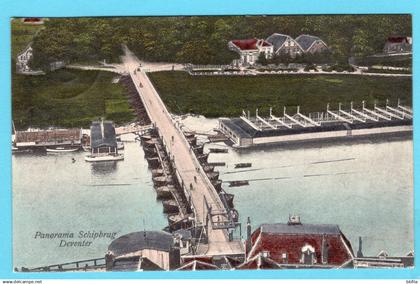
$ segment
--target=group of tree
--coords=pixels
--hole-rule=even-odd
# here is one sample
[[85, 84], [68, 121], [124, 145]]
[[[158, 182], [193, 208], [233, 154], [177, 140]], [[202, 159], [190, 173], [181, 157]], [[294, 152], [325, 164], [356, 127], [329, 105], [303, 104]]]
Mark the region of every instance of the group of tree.
[[[52, 61], [83, 62], [100, 60], [117, 61], [122, 52], [121, 45], [125, 44], [141, 58], [147, 61], [204, 64], [227, 64], [239, 56], [228, 49], [227, 44], [231, 39], [264, 38], [276, 32], [290, 35], [294, 38], [301, 34], [313, 34], [324, 40], [330, 48], [331, 52], [328, 56], [338, 62], [345, 62], [349, 56], [364, 56], [381, 51], [389, 35], [398, 35], [411, 36], [411, 15], [330, 15], [318, 16], [307, 16], [222, 16], [178, 17], [121, 17], [99, 18], [52, 18], [45, 23], [45, 28], [33, 39], [34, 58], [32, 65], [38, 68], [45, 68]], [[272, 59], [276, 62], [290, 60], [279, 56]], [[293, 61], [310, 60], [304, 56]]]

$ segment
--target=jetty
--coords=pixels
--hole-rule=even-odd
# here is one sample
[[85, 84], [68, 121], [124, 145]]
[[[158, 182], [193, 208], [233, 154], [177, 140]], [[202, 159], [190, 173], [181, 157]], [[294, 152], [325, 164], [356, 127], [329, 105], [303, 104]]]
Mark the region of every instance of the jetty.
[[289, 114], [284, 106], [282, 116], [277, 116], [273, 112], [271, 107], [268, 116], [261, 116], [257, 108], [255, 112], [255, 116], [251, 116], [250, 112], [243, 111], [242, 115], [237, 118], [219, 118], [219, 130], [229, 139], [233, 142], [233, 147], [239, 148], [257, 146], [276, 143], [276, 144], [315, 141], [330, 139], [342, 139], [358, 137], [412, 134], [413, 127], [412, 124], [413, 116], [413, 112], [411, 108], [401, 104], [399, 100], [396, 106], [391, 106], [387, 100], [384, 106], [380, 106], [375, 102], [372, 109], [367, 107], [363, 100], [361, 108], [356, 108], [352, 103], [345, 109], [340, 102], [337, 109], [332, 109], [328, 103], [325, 112], [317, 112], [306, 114], [301, 113], [298, 105], [295, 114]]

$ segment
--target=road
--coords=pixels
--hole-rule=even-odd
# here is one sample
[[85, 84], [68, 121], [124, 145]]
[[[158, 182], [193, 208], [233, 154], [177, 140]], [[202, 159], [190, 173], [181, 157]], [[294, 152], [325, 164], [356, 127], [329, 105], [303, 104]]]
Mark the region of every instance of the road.
[[[222, 203], [215, 189], [209, 182], [204, 172], [195, 157], [184, 135], [171, 116], [149, 79], [144, 70], [140, 71], [136, 71], [140, 64], [139, 59], [125, 47], [125, 54], [122, 58], [126, 70], [130, 75], [134, 83], [152, 122], [158, 129], [164, 143], [167, 147], [170, 155], [174, 161], [177, 170], [183, 181], [187, 185], [193, 184], [193, 190], [190, 190], [192, 204], [194, 206], [197, 220], [204, 223], [207, 216], [206, 207], [204, 204], [204, 198], [212, 208], [212, 212], [226, 212]], [[208, 245], [204, 246], [197, 254], [214, 255], [232, 255], [243, 254], [243, 248], [240, 241], [229, 241], [226, 229], [213, 229], [211, 225], [208, 226]], [[227, 218], [226, 214], [217, 217], [221, 222]]]

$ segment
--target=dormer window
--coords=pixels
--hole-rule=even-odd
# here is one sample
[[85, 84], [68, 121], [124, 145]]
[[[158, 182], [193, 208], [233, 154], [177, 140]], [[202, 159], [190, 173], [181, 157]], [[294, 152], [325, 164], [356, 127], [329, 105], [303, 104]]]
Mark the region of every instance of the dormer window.
[[301, 263], [309, 265], [312, 265], [316, 263], [315, 250], [311, 245], [307, 244], [303, 246], [301, 250]]

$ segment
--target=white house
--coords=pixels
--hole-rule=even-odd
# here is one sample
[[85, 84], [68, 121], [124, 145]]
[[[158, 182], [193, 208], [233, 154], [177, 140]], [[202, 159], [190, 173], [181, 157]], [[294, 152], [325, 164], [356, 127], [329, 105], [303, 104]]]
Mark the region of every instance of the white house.
[[22, 52], [17, 55], [16, 62], [16, 67], [17, 73], [21, 73], [30, 72], [31, 70], [28, 64], [33, 55], [33, 50], [31, 46], [29, 44]]
[[272, 57], [273, 53], [273, 46], [268, 42], [262, 39], [258, 39], [254, 38], [255, 39], [231, 40], [228, 44], [229, 49], [237, 52], [240, 56], [240, 65], [254, 65], [262, 52], [267, 59]]

